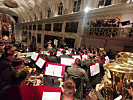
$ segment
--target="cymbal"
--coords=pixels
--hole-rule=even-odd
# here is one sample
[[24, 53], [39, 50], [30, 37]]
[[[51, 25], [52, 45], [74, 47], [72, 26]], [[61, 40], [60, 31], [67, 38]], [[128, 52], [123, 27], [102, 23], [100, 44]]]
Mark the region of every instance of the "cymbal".
[[109, 64], [105, 64], [104, 67], [105, 68], [109, 69], [110, 71], [122, 73], [133, 73], [133, 65], [131, 64], [126, 63], [122, 64], [112, 63], [107, 63]]

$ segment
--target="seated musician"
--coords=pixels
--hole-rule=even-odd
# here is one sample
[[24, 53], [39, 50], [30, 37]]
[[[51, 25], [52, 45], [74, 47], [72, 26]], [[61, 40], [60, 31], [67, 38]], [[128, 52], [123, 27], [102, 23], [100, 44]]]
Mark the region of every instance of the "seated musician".
[[62, 86], [62, 91], [63, 95], [61, 99], [62, 100], [77, 100], [74, 96], [74, 95], [76, 92], [76, 86], [73, 80], [69, 78], [65, 80]]
[[27, 70], [23, 69], [19, 69], [15, 71], [14, 71], [11, 76], [10, 83], [12, 85], [25, 85], [26, 80], [29, 72]]
[[87, 83], [89, 81], [89, 79], [85, 70], [81, 68], [81, 60], [78, 58], [76, 58], [73, 66], [69, 67], [67, 70], [68, 76], [75, 76], [84, 78]]
[[15, 70], [16, 70], [22, 67], [24, 63], [24, 61], [18, 58], [15, 58], [12, 63], [12, 69]]

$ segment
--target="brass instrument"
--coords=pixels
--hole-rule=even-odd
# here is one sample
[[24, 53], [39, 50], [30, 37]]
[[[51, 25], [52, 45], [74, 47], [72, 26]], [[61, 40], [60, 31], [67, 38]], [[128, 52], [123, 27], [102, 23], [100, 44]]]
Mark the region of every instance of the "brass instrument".
[[16, 57], [20, 58], [20, 56], [25, 56], [26, 57], [28, 55], [17, 51], [16, 50], [16, 54], [19, 56]]
[[[106, 94], [108, 94], [108, 99], [104, 98], [107, 100], [112, 100], [110, 99], [109, 98], [109, 97], [112, 92], [112, 91], [117, 94], [120, 95], [121, 93], [122, 97], [122, 100], [124, 100], [124, 99], [129, 97], [128, 91], [127, 91], [128, 89], [126, 88], [129, 88], [129, 85], [132, 79], [133, 79], [132, 74], [133, 76], [133, 53], [127, 52], [121, 52], [120, 54], [119, 52], [119, 57], [116, 57], [115, 61], [112, 63], [104, 64], [104, 68], [108, 69], [111, 72], [112, 76], [112, 85], [105, 85], [105, 86], [102, 91], [104, 91], [105, 94], [104, 94], [106, 98]], [[107, 89], [111, 91], [107, 93], [105, 90]]]

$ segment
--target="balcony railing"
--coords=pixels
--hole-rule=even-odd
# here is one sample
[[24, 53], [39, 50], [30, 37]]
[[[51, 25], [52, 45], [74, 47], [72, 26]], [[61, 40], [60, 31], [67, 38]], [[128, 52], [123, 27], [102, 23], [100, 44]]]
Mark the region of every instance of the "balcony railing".
[[84, 35], [89, 36], [93, 37], [91, 36], [105, 37], [111, 38], [124, 39], [129, 39], [133, 40], [133, 28], [129, 27], [122, 28], [116, 27], [88, 27], [84, 28], [83, 36]]

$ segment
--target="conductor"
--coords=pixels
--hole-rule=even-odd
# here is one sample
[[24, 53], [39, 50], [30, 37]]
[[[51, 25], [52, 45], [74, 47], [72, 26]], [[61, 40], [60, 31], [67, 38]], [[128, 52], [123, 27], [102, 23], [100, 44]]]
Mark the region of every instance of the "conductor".
[[66, 47], [66, 44], [64, 40], [66, 39], [63, 37], [60, 42], [60, 48], [62, 48]]

